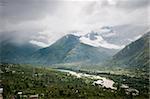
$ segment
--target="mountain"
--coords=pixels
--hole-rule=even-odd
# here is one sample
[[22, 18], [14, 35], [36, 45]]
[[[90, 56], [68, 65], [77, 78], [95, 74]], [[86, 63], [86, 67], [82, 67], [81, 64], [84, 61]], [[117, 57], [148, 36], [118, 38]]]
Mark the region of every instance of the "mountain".
[[39, 50], [32, 55], [30, 61], [31, 59], [30, 63], [43, 64], [50, 64], [61, 63], [66, 56], [66, 54], [76, 46], [79, 42], [78, 37], [72, 35], [68, 35], [63, 37], [62, 38], [50, 46]]
[[101, 31], [103, 32], [97, 33], [99, 32], [95, 32], [93, 31], [89, 33], [88, 33], [85, 35], [80, 37], [80, 42], [88, 45], [96, 47], [100, 47], [108, 49], [114, 49], [118, 50], [123, 48], [125, 46], [118, 45], [111, 43], [110, 43], [106, 40], [103, 38], [102, 34], [100, 34], [100, 33], [104, 32], [102, 33], [105, 33], [105, 36], [107, 32], [108, 33], [110, 34], [108, 35], [113, 34], [113, 31], [107, 27], [107, 29], [104, 29], [104, 26], [102, 30]]
[[67, 63], [99, 63], [103, 62], [112, 56], [113, 53], [117, 51], [114, 49], [109, 49], [102, 47], [96, 47], [86, 44], [85, 44], [79, 39], [82, 38], [71, 34], [68, 34], [60, 39], [50, 46], [46, 48], [41, 49], [36, 52], [31, 56], [30, 63], [41, 64], [50, 64]]
[[93, 29], [91, 32], [84, 33], [79, 31], [75, 31], [72, 33], [80, 37], [81, 41], [82, 42], [89, 45], [97, 47], [99, 46], [104, 47], [115, 49], [121, 50], [126, 45], [127, 45], [141, 37], [149, 28], [148, 26], [142, 25], [136, 25], [128, 24], [123, 24], [125, 25], [108, 26], [101, 26], [103, 27]]
[[29, 43], [22, 44], [18, 44], [5, 40], [3, 41], [1, 41], [0, 44], [0, 62], [7, 63], [23, 63], [25, 62], [27, 57], [31, 55], [31, 54], [39, 49], [39, 47], [31, 44]]
[[102, 63], [104, 61], [105, 61], [111, 57], [111, 50], [108, 50], [104, 48], [99, 48], [90, 46], [85, 44], [80, 43], [78, 44], [77, 44], [75, 48], [74, 48], [68, 53], [67, 54], [63, 61], [64, 62], [66, 63], [79, 62], [83, 64], [89, 63], [87, 64]]
[[[92, 64], [100, 64], [104, 63], [108, 60], [114, 55], [113, 60], [114, 61], [118, 64], [129, 65], [133, 65], [137, 66], [138, 65], [142, 65], [144, 60], [146, 60], [140, 57], [148, 57], [147, 55], [148, 48], [142, 47], [145, 42], [144, 40], [137, 40], [136, 42], [140, 43], [139, 44], [139, 45], [133, 42], [122, 50], [121, 49], [128, 43], [141, 37], [140, 33], [135, 32], [132, 39], [131, 37], [129, 41], [129, 34], [133, 32], [133, 30], [137, 27], [131, 28], [133, 27], [130, 28], [131, 32], [127, 32], [124, 28], [128, 26], [120, 26], [121, 27], [120, 28], [116, 28], [119, 26], [113, 27], [109, 26], [104, 26], [99, 29], [91, 31], [92, 32], [82, 33], [72, 33], [65, 36], [58, 40], [54, 43], [48, 47], [44, 48], [40, 48], [30, 43], [16, 44], [17, 40], [14, 44], [14, 42], [10, 42], [6, 40], [0, 40], [0, 52], [1, 50], [0, 54], [1, 62], [16, 63], [20, 63], [41, 64], [47, 65], [52, 64], [71, 63]], [[121, 31], [117, 32], [121, 29], [123, 30], [122, 34]], [[143, 28], [139, 30], [145, 30], [145, 28]], [[144, 50], [142, 49], [147, 49], [147, 50], [142, 51]], [[146, 38], [145, 36], [141, 38]], [[120, 52], [117, 54], [115, 53]], [[134, 60], [132, 59], [135, 58]], [[146, 62], [145, 65], [147, 64]]]
[[125, 24], [123, 25], [107, 26], [105, 26], [91, 30], [94, 32], [98, 34], [99, 36], [100, 34], [102, 38], [109, 43], [114, 44], [119, 46], [126, 45], [130, 44], [131, 42], [136, 40], [142, 36], [149, 28], [147, 25], [135, 25], [129, 24]]
[[145, 34], [141, 37], [141, 38], [135, 41], [128, 45], [123, 49], [115, 55], [113, 57], [113, 61], [114, 61], [118, 64], [128, 67], [136, 67], [141, 68], [145, 67], [148, 68], [150, 63], [149, 58], [149, 47], [150, 43], [149, 45], [150, 32], [149, 32]]

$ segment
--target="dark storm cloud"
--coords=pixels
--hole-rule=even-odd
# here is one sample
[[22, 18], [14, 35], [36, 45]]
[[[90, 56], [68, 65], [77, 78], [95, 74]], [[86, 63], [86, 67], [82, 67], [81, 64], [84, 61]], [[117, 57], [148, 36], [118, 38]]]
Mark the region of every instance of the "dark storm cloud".
[[[48, 14], [52, 14], [56, 12], [54, 11], [59, 7], [58, 4], [62, 1], [64, 1], [69, 2], [66, 0], [1, 0], [0, 2], [3, 7], [2, 8], [2, 14], [3, 18], [8, 19], [10, 21], [14, 21], [14, 22], [18, 21], [38, 19], [44, 17]], [[102, 6], [110, 6], [111, 2], [116, 2], [116, 4], [115, 6], [119, 8], [130, 9], [135, 9], [140, 7], [144, 7], [149, 5], [149, 0], [107, 0], [100, 0], [98, 1], [103, 1], [102, 4]], [[91, 12], [92, 9], [89, 8], [89, 12]], [[92, 7], [94, 3], [93, 2], [90, 6]], [[96, 0], [92, 0], [94, 1]]]
[[[47, 15], [51, 15], [55, 14], [56, 11], [59, 6], [61, 6], [61, 2], [70, 2], [67, 0], [1, 0], [0, 2], [2, 11], [1, 16], [3, 20], [7, 20], [7, 22], [14, 23], [18, 23], [18, 22], [34, 20], [43, 18], [44, 17]], [[94, 7], [98, 1], [102, 3], [101, 6], [111, 6], [111, 4], [116, 3], [115, 6], [116, 7], [119, 9], [120, 8], [124, 8], [125, 10], [132, 9], [136, 9], [140, 7], [144, 7], [149, 5], [149, 0], [88, 0], [90, 1], [88, 2], [93, 1], [86, 9], [87, 9], [87, 14], [93, 13], [92, 12], [94, 9], [95, 11]], [[79, 1], [85, 1], [83, 0], [76, 0]], [[73, 0], [69, 0], [71, 1]]]
[[3, 5], [2, 8], [2, 17], [5, 19], [7, 19], [7, 21], [12, 22], [16, 22], [25, 21], [34, 20], [44, 17], [48, 14], [53, 14], [57, 8], [57, 3], [59, 2], [52, 0], [54, 1], [50, 0], [4, 0], [6, 1], [1, 1], [1, 5]]

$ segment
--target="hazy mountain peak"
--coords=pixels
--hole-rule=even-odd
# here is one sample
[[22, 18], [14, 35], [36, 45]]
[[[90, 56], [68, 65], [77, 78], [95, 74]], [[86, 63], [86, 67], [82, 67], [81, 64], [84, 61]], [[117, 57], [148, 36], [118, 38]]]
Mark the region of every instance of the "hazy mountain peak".
[[121, 46], [110, 43], [105, 40], [101, 35], [102, 34], [100, 34], [96, 32], [93, 32], [93, 31], [85, 35], [80, 37], [80, 42], [84, 44], [85, 44], [95, 47], [101, 47], [109, 49], [121, 49], [125, 46]]

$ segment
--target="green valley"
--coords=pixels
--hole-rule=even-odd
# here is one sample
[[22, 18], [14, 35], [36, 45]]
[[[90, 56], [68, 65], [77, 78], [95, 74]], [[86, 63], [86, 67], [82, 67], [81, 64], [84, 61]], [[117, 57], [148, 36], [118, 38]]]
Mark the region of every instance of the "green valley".
[[[69, 75], [68, 73], [58, 71], [57, 69], [48, 68], [44, 67], [37, 67], [29, 65], [9, 64], [1, 64], [0, 68], [1, 78], [1, 83], [0, 81], [1, 86], [4, 90], [3, 94], [4, 98], [9, 99], [14, 98], [12, 97], [17, 97], [17, 99], [21, 99], [18, 97], [22, 97], [23, 99], [27, 99], [33, 96], [34, 95], [38, 95], [39, 99], [71, 99], [69, 98], [76, 99], [105, 99], [109, 99], [110, 96], [113, 99], [127, 99], [125, 98], [132, 99], [147, 99], [148, 97], [148, 79], [140, 78], [130, 77], [123, 75], [116, 75], [105, 73], [91, 73], [93, 75], [97, 75], [111, 79], [116, 83], [112, 86], [116, 86], [117, 90], [114, 90], [110, 88], [103, 87], [99, 85], [93, 85], [93, 79], [85, 78], [86, 77], [80, 78], [79, 78], [73, 75]], [[121, 84], [125, 84], [129, 86], [130, 87], [137, 89], [139, 91], [138, 95], [134, 96], [133, 92], [131, 92], [127, 94], [125, 91], [125, 89], [121, 88]], [[86, 72], [84, 71], [80, 71], [80, 72], [84, 73]], [[90, 74], [89, 71], [85, 73]]]

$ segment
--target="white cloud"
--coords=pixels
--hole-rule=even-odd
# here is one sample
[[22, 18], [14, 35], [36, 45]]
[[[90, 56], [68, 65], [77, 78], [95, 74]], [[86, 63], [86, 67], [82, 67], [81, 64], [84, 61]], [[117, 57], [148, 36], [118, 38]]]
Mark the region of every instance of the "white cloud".
[[127, 39], [132, 42], [136, 40], [137, 40], [143, 36], [141, 35], [139, 35], [137, 36], [132, 39]]
[[109, 33], [102, 35], [105, 37], [111, 37], [116, 35], [116, 33], [114, 32], [110, 33]]
[[[86, 33], [92, 30], [99, 28], [104, 25], [109, 25], [111, 26], [116, 25], [131, 24], [135, 25], [140, 24], [148, 24], [148, 14], [149, 16], [148, 9], [150, 7], [147, 7], [146, 0], [92, 0], [55, 0], [57, 1], [51, 0], [43, 0], [42, 2], [39, 0], [28, 0], [24, 1], [20, 0], [13, 0], [13, 2], [11, 2], [7, 0], [8, 4], [8, 6], [4, 7], [3, 10], [3, 17], [1, 21], [2, 22], [4, 26], [3, 27], [0, 31], [1, 33], [7, 31], [12, 32], [10, 31], [15, 31], [19, 33], [27, 33], [29, 38], [33, 39], [38, 38], [35, 40], [42, 42], [42, 41], [51, 44], [53, 43], [61, 37], [71, 32], [72, 31], [78, 31], [81, 33]], [[40, 37], [44, 35], [44, 36], [46, 40], [42, 38]], [[108, 34], [111, 35], [113, 34]], [[17, 34], [16, 37], [17, 39]], [[30, 38], [33, 37], [35, 38]]]
[[108, 3], [111, 5], [116, 5], [118, 0], [108, 0]]
[[34, 44], [41, 47], [48, 47], [49, 45], [42, 42], [37, 41], [33, 40], [29, 41], [31, 44]]

